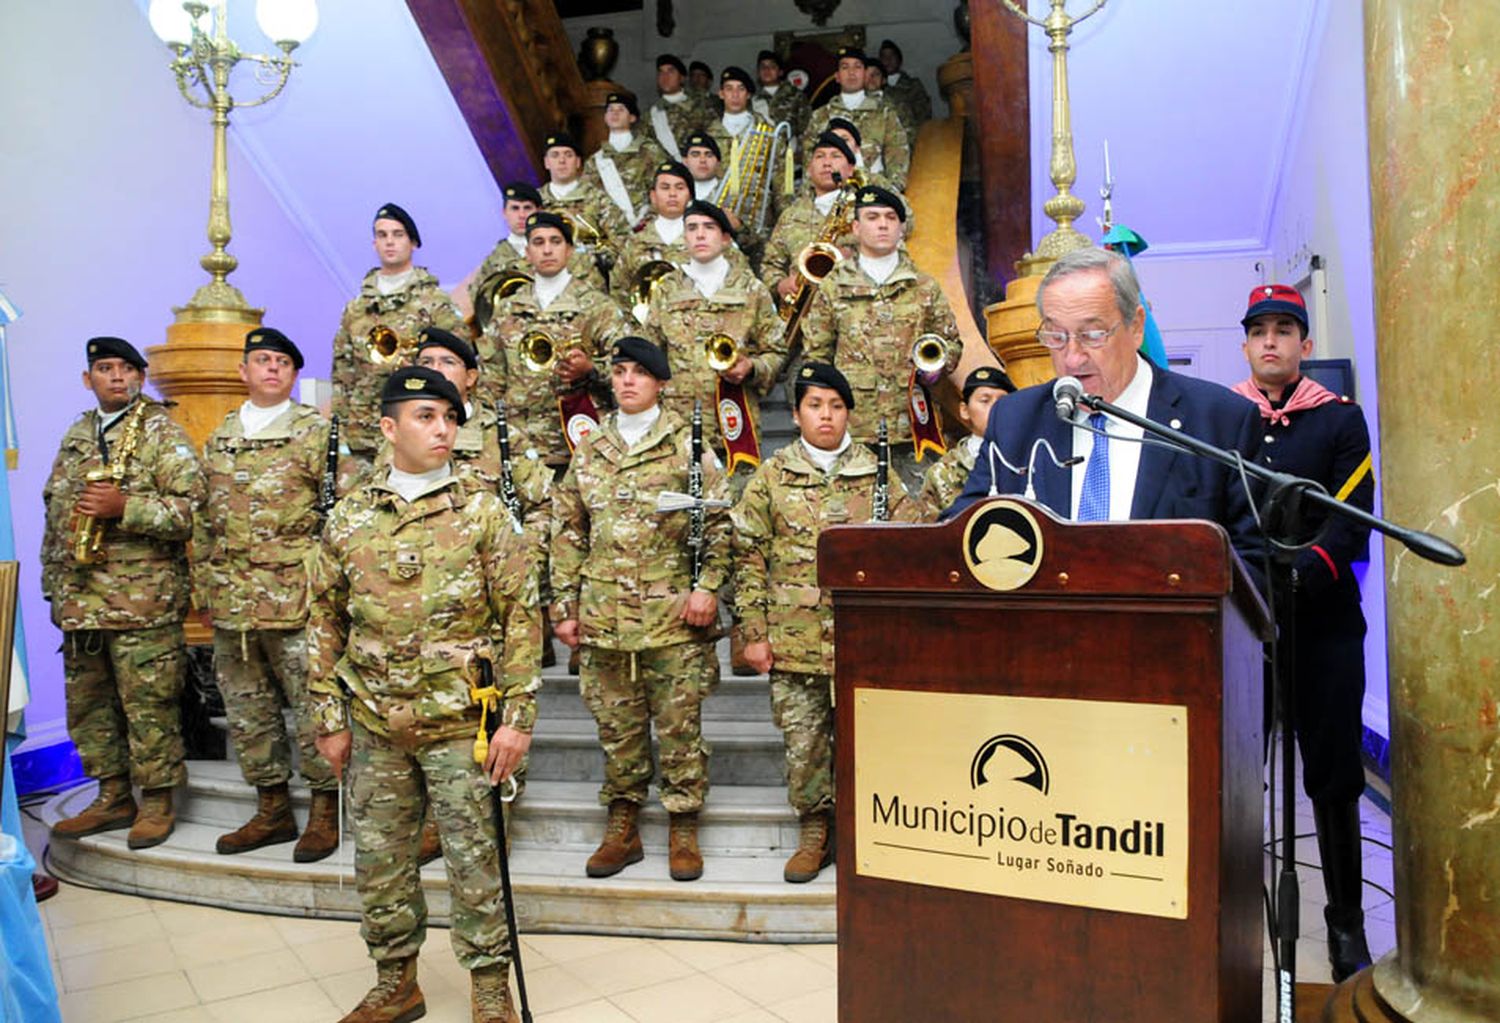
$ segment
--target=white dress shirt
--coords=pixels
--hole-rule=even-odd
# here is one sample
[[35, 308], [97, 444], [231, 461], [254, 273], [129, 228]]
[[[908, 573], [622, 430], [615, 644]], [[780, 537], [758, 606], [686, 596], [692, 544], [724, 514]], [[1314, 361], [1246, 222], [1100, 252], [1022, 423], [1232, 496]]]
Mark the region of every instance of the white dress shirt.
[[[1141, 428], [1106, 416], [1105, 427], [1111, 441], [1109, 449], [1109, 521], [1129, 520], [1135, 492], [1142, 446], [1139, 442], [1144, 432]], [[1084, 477], [1096, 436], [1085, 428], [1091, 411], [1080, 405], [1074, 417], [1072, 452], [1074, 456], [1084, 456], [1084, 462], [1073, 466], [1071, 484], [1071, 516], [1076, 519], [1083, 487]], [[1112, 404], [1142, 417], [1146, 415], [1153, 379], [1149, 365], [1138, 354], [1134, 376]], [[1038, 465], [1048, 456], [1044, 450], [1036, 454]]]

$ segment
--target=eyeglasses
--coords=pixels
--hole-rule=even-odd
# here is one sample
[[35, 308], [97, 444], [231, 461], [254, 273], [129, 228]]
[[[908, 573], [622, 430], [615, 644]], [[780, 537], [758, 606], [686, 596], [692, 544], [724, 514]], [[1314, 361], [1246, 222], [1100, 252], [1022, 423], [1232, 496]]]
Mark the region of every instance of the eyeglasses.
[[1076, 340], [1082, 348], [1095, 349], [1102, 347], [1111, 335], [1123, 325], [1122, 321], [1107, 329], [1097, 329], [1074, 332], [1054, 331], [1039, 329], [1036, 333], [1037, 341], [1049, 350], [1060, 350], [1066, 348], [1070, 340]]

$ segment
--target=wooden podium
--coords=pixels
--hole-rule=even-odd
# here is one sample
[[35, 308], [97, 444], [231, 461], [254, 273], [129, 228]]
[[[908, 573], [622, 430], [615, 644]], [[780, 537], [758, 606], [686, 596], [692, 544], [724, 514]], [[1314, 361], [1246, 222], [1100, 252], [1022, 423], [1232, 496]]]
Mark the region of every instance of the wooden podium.
[[819, 584], [832, 592], [837, 636], [836, 716], [839, 1020], [845, 1023], [1010, 1021], [1100, 1023], [1262, 1020], [1262, 641], [1270, 635], [1266, 609], [1218, 525], [1194, 521], [1080, 525], [1062, 522], [1037, 505], [1004, 497], [980, 503], [945, 525], [829, 528], [819, 541]]

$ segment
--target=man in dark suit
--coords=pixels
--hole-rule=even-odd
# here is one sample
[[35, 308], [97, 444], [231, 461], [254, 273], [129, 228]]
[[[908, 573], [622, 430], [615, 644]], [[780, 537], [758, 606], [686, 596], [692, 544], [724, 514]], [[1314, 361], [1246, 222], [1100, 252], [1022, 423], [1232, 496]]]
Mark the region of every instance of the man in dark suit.
[[[1142, 430], [1080, 407], [1071, 424], [1056, 416], [1051, 383], [1023, 389], [995, 403], [977, 461], [963, 492], [948, 511], [950, 515], [991, 494], [1025, 494], [1065, 518], [1086, 521], [1142, 519], [1208, 519], [1225, 527], [1235, 550], [1260, 583], [1264, 548], [1242, 480], [1233, 469], [1191, 454], [1141, 440]], [[1254, 405], [1221, 386], [1157, 369], [1138, 354], [1146, 320], [1138, 283], [1128, 261], [1109, 251], [1091, 248], [1065, 253], [1049, 271], [1038, 290], [1039, 342], [1049, 349], [1056, 374], [1077, 377], [1087, 392], [1214, 445], [1241, 452], [1249, 462], [1254, 457], [1260, 422]]]

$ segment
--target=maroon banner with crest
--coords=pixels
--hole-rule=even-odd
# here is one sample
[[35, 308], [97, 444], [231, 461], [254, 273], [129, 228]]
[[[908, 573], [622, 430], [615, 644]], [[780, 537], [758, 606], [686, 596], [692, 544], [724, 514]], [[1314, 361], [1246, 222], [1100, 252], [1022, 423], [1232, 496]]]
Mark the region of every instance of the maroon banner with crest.
[[583, 438], [599, 427], [600, 417], [596, 407], [586, 387], [567, 392], [558, 398], [558, 405], [563, 433], [570, 452], [574, 451]]
[[721, 377], [717, 380], [716, 409], [720, 433], [725, 449], [726, 475], [732, 475], [739, 463], [743, 462], [753, 469], [759, 465], [761, 460], [755, 430], [755, 424], [741, 385], [731, 383]]
[[928, 450], [940, 458], [947, 450], [941, 428], [940, 414], [932, 399], [928, 387], [918, 379], [917, 372], [913, 369], [908, 386], [909, 417], [911, 422], [913, 447], [916, 461], [920, 462]]

